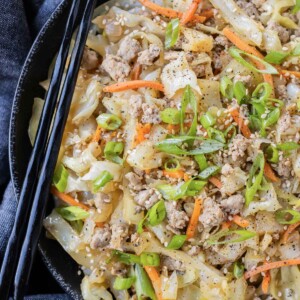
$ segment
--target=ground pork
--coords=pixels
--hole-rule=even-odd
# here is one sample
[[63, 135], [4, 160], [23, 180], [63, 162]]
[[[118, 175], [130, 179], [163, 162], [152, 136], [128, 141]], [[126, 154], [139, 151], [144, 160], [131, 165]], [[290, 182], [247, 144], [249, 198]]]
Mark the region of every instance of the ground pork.
[[245, 202], [245, 200], [243, 196], [239, 194], [231, 196], [230, 197], [222, 200], [221, 201], [220, 205], [224, 210], [224, 211], [232, 215], [234, 215], [240, 213], [243, 208], [243, 206]]
[[286, 112], [282, 114], [278, 121], [277, 128], [279, 133], [282, 133], [289, 129], [292, 124], [291, 121], [291, 117], [289, 113], [287, 112]]
[[102, 67], [110, 76], [113, 80], [118, 81], [124, 81], [125, 78], [130, 74], [131, 68], [129, 64], [125, 60], [120, 57], [114, 55], [108, 54], [105, 58], [102, 63]]
[[227, 50], [226, 51], [221, 50], [223, 51], [214, 51], [213, 54], [213, 59], [214, 68], [217, 69], [221, 69], [227, 65], [229, 65], [228, 64], [232, 58], [231, 57]]
[[149, 103], [143, 103], [142, 105], [143, 115], [141, 119], [141, 122], [144, 123], [159, 124], [161, 121], [160, 114], [160, 110], [156, 106], [148, 104]]
[[249, 145], [250, 145], [250, 141], [242, 135], [241, 134], [237, 134], [234, 138], [229, 145], [228, 152], [229, 157], [231, 154], [231, 157], [234, 162], [246, 157], [246, 151]]
[[125, 174], [125, 178], [129, 181], [129, 185], [128, 185], [131, 190], [138, 191], [142, 190], [143, 186], [142, 182], [142, 178], [138, 176], [138, 175], [133, 172], [132, 172]]
[[216, 46], [229, 47], [230, 45], [230, 41], [224, 36], [220, 35], [216, 37], [214, 41], [214, 46]]
[[166, 201], [165, 203], [168, 221], [170, 227], [175, 229], [177, 230], [184, 229], [186, 226], [189, 219], [185, 211], [179, 210], [178, 207], [178, 203], [176, 202]]
[[220, 225], [224, 220], [225, 219], [225, 215], [219, 205], [211, 198], [206, 198], [204, 202], [203, 208], [203, 212], [199, 218], [199, 221], [203, 224], [204, 228], [209, 228]]
[[91, 248], [94, 249], [102, 248], [106, 246], [110, 243], [111, 235], [111, 231], [110, 227], [106, 225], [107, 226], [105, 226], [101, 228], [96, 228], [90, 244]]
[[147, 49], [139, 53], [139, 56], [137, 62], [142, 65], [144, 65], [151, 66], [158, 57], [159, 57], [161, 49], [156, 45], [152, 44], [150, 44], [149, 49]]
[[288, 99], [287, 89], [286, 85], [282, 84], [281, 85], [277, 85], [276, 90], [277, 97], [282, 100], [287, 99]]
[[99, 59], [98, 54], [94, 51], [86, 47], [84, 51], [81, 65], [83, 69], [90, 70], [97, 68], [99, 64]]
[[257, 19], [259, 17], [259, 13], [257, 8], [253, 3], [252, 1], [239, 0], [235, 2], [248, 16]]
[[278, 162], [277, 169], [278, 175], [283, 177], [285, 178], [289, 178], [291, 174], [292, 168], [292, 163], [289, 157], [284, 157]]
[[122, 58], [128, 62], [130, 62], [137, 56], [140, 51], [142, 51], [142, 48], [140, 44], [136, 39], [132, 39], [131, 37], [127, 36], [121, 41], [117, 55], [118, 56]]
[[173, 259], [173, 258], [166, 256], [162, 256], [161, 261], [161, 265], [167, 267], [168, 270], [171, 271], [185, 271], [185, 268], [184, 263], [181, 262], [181, 261]]
[[129, 100], [129, 104], [131, 108], [131, 112], [132, 114], [135, 118], [139, 117], [142, 113], [142, 106], [143, 100], [141, 95], [132, 95]]
[[122, 244], [124, 240], [128, 235], [129, 228], [128, 224], [122, 223], [118, 224], [113, 224], [111, 227], [111, 232], [112, 232], [110, 244], [110, 248], [120, 250], [122, 250]]
[[159, 196], [157, 192], [153, 189], [150, 188], [150, 189], [143, 190], [138, 193], [134, 198], [135, 202], [141, 206], [146, 208], [147, 209], [151, 208], [155, 203], [159, 201]]
[[267, 25], [267, 29], [272, 30], [273, 30], [278, 33], [279, 38], [283, 44], [287, 43], [289, 41], [290, 37], [290, 31], [273, 20], [270, 20]]

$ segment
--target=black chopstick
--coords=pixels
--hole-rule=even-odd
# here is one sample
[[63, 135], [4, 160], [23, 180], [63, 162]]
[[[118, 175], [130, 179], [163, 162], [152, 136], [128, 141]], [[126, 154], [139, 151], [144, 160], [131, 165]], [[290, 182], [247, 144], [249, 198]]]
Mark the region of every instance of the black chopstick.
[[64, 130], [71, 104], [83, 53], [88, 34], [93, 11], [97, 0], [88, 0], [85, 8], [83, 17], [81, 21], [67, 74], [58, 105], [57, 110], [49, 140], [44, 159], [40, 172], [27, 229], [25, 239], [22, 248], [14, 283], [14, 300], [23, 299], [25, 289], [29, 276], [35, 251], [37, 245], [45, 214], [46, 204], [54, 170], [59, 152]]
[[51, 125], [51, 121], [56, 105], [62, 78], [68, 54], [76, 20], [78, 15], [80, 0], [73, 1], [69, 16], [67, 21], [66, 28], [60, 49], [57, 58], [54, 70], [52, 76], [49, 88], [45, 101], [40, 123], [35, 142], [27, 169], [21, 192], [15, 220], [14, 224], [6, 249], [1, 269], [0, 278], [0, 299], [4, 300], [8, 299], [9, 292], [13, 277], [15, 274], [17, 260], [20, 254], [21, 244], [25, 234], [26, 225], [28, 221], [28, 215], [32, 205], [33, 195], [34, 188], [42, 161], [46, 146], [48, 137], [48, 133]]

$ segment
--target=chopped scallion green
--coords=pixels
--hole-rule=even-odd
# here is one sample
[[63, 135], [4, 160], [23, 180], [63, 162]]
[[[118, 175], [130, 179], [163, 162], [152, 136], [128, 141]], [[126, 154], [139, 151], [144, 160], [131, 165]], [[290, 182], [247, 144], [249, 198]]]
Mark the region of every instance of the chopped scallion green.
[[176, 250], [180, 249], [183, 245], [185, 242], [187, 238], [187, 236], [185, 235], [174, 235], [172, 238], [172, 239], [169, 243], [167, 247], [167, 249]]
[[[213, 245], [228, 244], [240, 242], [247, 240], [256, 236], [256, 233], [251, 231], [245, 230], [232, 230], [224, 229], [226, 230], [221, 230], [221, 231], [213, 235], [209, 238], [207, 242], [209, 245]], [[222, 240], [220, 241], [221, 238], [224, 238], [232, 235], [237, 235], [240, 237], [230, 239]]]
[[66, 190], [69, 174], [68, 172], [62, 164], [60, 164], [55, 170], [53, 178], [53, 183], [59, 192], [63, 192]]
[[159, 254], [155, 253], [154, 253], [145, 252], [140, 255], [141, 264], [145, 266], [152, 266], [156, 267], [160, 265], [160, 258]]
[[174, 108], [167, 108], [160, 112], [160, 115], [161, 119], [164, 123], [176, 125], [180, 123], [180, 112], [178, 109]]
[[104, 152], [104, 157], [108, 160], [109, 160], [118, 164], [123, 164], [123, 159], [118, 155], [121, 155], [124, 149], [124, 144], [121, 142], [116, 142], [110, 141], [105, 145]]
[[264, 60], [269, 63], [275, 64], [279, 64], [280, 65], [289, 55], [289, 53], [276, 51], [271, 51], [265, 56]]
[[122, 120], [119, 117], [112, 114], [105, 113], [100, 115], [97, 118], [97, 122], [100, 127], [109, 130], [115, 130], [119, 128], [122, 124]]
[[168, 49], [169, 49], [175, 45], [179, 37], [180, 33], [180, 22], [178, 18], [176, 19], [172, 19], [167, 25], [166, 29], [165, 44], [165, 48]]
[[300, 212], [294, 210], [288, 209], [284, 210], [277, 211], [275, 212], [275, 216], [276, 220], [278, 223], [286, 225], [287, 224], [292, 224], [296, 223], [300, 221]]
[[100, 175], [93, 181], [93, 190], [95, 193], [97, 192], [109, 182], [114, 178], [112, 174], [105, 170], [106, 171], [102, 171]]
[[228, 77], [227, 76], [223, 76], [220, 81], [220, 91], [222, 95], [226, 98], [230, 100], [233, 98], [234, 94], [234, 88], [232, 80]]
[[116, 290], [126, 290], [130, 288], [135, 281], [135, 277], [134, 276], [132, 277], [124, 278], [120, 277], [116, 277], [115, 282], [114, 280], [113, 288]]
[[86, 219], [89, 215], [89, 212], [86, 211], [79, 207], [75, 206], [70, 206], [66, 207], [60, 207], [56, 208], [56, 210], [65, 220], [70, 221], [75, 221], [82, 220]]

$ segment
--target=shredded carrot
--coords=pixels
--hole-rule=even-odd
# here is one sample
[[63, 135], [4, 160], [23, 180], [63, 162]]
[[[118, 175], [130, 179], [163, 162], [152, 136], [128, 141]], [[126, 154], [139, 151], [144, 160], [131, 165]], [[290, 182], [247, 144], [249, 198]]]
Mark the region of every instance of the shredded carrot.
[[192, 215], [190, 219], [188, 227], [186, 232], [187, 238], [188, 239], [192, 238], [194, 237], [198, 222], [199, 217], [202, 209], [203, 200], [199, 198], [196, 198]]
[[156, 268], [154, 267], [148, 266], [144, 266], [144, 268], [148, 275], [151, 281], [153, 286], [158, 300], [162, 300], [162, 286], [160, 277], [158, 272]]
[[296, 265], [300, 264], [300, 259], [291, 259], [287, 260], [283, 260], [274, 262], [271, 262], [267, 264], [262, 265], [244, 273], [244, 278], [247, 279], [248, 279], [253, 276], [262, 273], [260, 272], [265, 272], [272, 269], [283, 267], [287, 266]]
[[97, 128], [93, 136], [92, 141], [93, 142], [99, 142], [101, 136], [102, 128], [99, 126], [97, 126]]
[[[230, 29], [227, 27], [223, 29], [223, 31], [224, 35], [237, 47], [241, 50], [242, 50], [248, 53], [256, 56], [262, 59], [265, 57], [256, 49], [256, 48], [249, 45], [239, 37]], [[273, 78], [271, 74], [262, 74], [265, 82], [269, 83], [272, 87], [274, 87]], [[260, 70], [264, 70], [265, 68], [263, 64], [254, 59], [253, 58], [253, 62]]]
[[[265, 276], [263, 277], [262, 286], [262, 290], [264, 294], [267, 294], [269, 289], [271, 278], [270, 270], [269, 270], [265, 272]], [[269, 264], [267, 263], [269, 262], [265, 261], [264, 265]]]
[[222, 230], [227, 229], [229, 229], [232, 224], [232, 221], [225, 221], [227, 222], [223, 222], [222, 225]]
[[221, 182], [217, 177], [213, 176], [208, 179], [209, 181], [210, 182], [220, 189], [222, 188], [222, 184]]
[[126, 91], [126, 90], [142, 88], [151, 88], [164, 92], [164, 86], [160, 83], [155, 81], [137, 80], [131, 80], [133, 81], [121, 82], [117, 83], [103, 88], [103, 91], [106, 92], [112, 92], [110, 93], [117, 92]]
[[213, 17], [214, 15], [214, 11], [211, 9], [206, 9], [208, 10], [204, 10], [201, 12], [201, 16], [204, 16], [208, 19]]
[[[173, 18], [171, 19], [180, 18], [180, 20], [183, 16], [183, 13], [172, 9], [170, 8], [163, 7], [152, 2], [153, 1], [147, 0], [139, 0], [139, 2], [149, 9], [157, 13], [166, 17]], [[206, 17], [205, 16], [197, 15], [193, 15], [193, 21], [195, 21], [203, 23], [206, 19]]]
[[299, 226], [300, 226], [300, 222], [297, 222], [297, 223], [289, 225], [287, 229], [284, 233], [282, 238], [282, 242], [285, 244], [286, 244], [288, 240], [291, 233]]
[[239, 226], [243, 228], [245, 228], [249, 226], [249, 221], [245, 219], [244, 220], [241, 216], [237, 215], [234, 215], [232, 221]]
[[136, 146], [142, 142], [146, 140], [146, 139], [145, 135], [149, 134], [151, 130], [151, 124], [147, 123], [148, 124], [144, 124], [138, 123], [136, 129], [136, 134], [134, 143], [134, 147]]
[[173, 131], [177, 132], [180, 128], [180, 125], [176, 125], [168, 124], [167, 129], [169, 132], [169, 133], [173, 133]]
[[298, 78], [300, 78], [300, 72], [295, 71], [285, 70], [280, 69], [280, 73], [285, 76], [288, 77], [291, 75], [293, 75]]
[[140, 75], [142, 71], [142, 65], [141, 65], [136, 62], [134, 65], [133, 69], [131, 73], [131, 80], [139, 80]]
[[55, 196], [59, 198], [61, 200], [72, 206], [76, 206], [88, 211], [89, 209], [89, 207], [77, 201], [72, 197], [69, 195], [58, 191], [55, 187], [51, 187], [51, 193]]
[[235, 122], [237, 123], [242, 133], [246, 138], [250, 138], [251, 134], [251, 132], [248, 126], [245, 122], [244, 118], [240, 115], [239, 110], [235, 108], [236, 109], [229, 109], [230, 111], [230, 113]]
[[163, 170], [163, 175], [171, 178], [178, 178], [176, 179], [184, 178], [185, 173], [183, 172], [185, 171], [179, 170], [173, 171]]
[[187, 11], [183, 13], [183, 14], [180, 21], [181, 25], [185, 25], [186, 24], [192, 20], [195, 13], [196, 12], [200, 2], [202, 1], [200, 0], [193, 0], [190, 6]]
[[105, 224], [105, 222], [96, 222], [96, 227], [101, 228], [103, 228]]
[[275, 174], [272, 168], [269, 163], [265, 162], [264, 171], [264, 175], [273, 182], [279, 182], [280, 180]]

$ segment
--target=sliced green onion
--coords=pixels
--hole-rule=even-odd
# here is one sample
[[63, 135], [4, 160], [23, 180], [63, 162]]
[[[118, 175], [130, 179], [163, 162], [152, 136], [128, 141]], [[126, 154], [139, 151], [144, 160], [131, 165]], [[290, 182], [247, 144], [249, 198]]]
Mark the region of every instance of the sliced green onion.
[[69, 174], [68, 172], [62, 164], [60, 164], [55, 170], [53, 178], [53, 183], [55, 186], [59, 191], [59, 192], [63, 192], [66, 190]]
[[94, 193], [98, 192], [98, 191], [114, 178], [112, 174], [105, 170], [106, 171], [102, 171], [100, 175], [93, 181], [93, 189]]
[[174, 108], [166, 108], [166, 109], [160, 112], [160, 115], [161, 119], [164, 123], [171, 124], [175, 125], [180, 123], [180, 112], [178, 109]]
[[272, 107], [276, 106], [274, 104], [278, 104], [276, 105], [277, 107], [282, 108], [284, 106], [284, 102], [281, 100], [272, 98], [268, 98], [268, 99], [266, 103], [268, 107]]
[[277, 149], [281, 151], [289, 151], [296, 150], [300, 148], [300, 145], [298, 143], [294, 142], [285, 142], [277, 145]]
[[243, 82], [239, 81], [237, 81], [234, 85], [233, 90], [234, 96], [237, 100], [238, 104], [240, 105], [245, 103], [247, 99], [247, 90]]
[[189, 155], [193, 155], [206, 154], [212, 153], [222, 149], [225, 145], [222, 143], [218, 141], [214, 140], [210, 140], [206, 139], [208, 140], [203, 141], [201, 145], [197, 148], [190, 151], [189, 150]]
[[237, 279], [241, 278], [244, 274], [245, 266], [241, 263], [237, 261], [234, 263], [233, 274], [236, 279]]
[[151, 226], [155, 226], [158, 225], [165, 219], [166, 215], [166, 210], [165, 205], [163, 200], [160, 200], [150, 208], [148, 216], [148, 221]]
[[126, 290], [130, 288], [135, 281], [135, 277], [134, 276], [132, 277], [124, 278], [120, 277], [116, 277], [115, 282], [114, 280], [113, 288], [116, 290]]
[[175, 185], [162, 184], [157, 186], [157, 190], [161, 193], [164, 199], [169, 200], [175, 201], [185, 197], [188, 196], [194, 196], [198, 194], [203, 188], [207, 183], [206, 181], [203, 181], [192, 179], [191, 179], [183, 184]]
[[[296, 45], [292, 52], [292, 55], [295, 56], [299, 56], [300, 54], [300, 43]], [[299, 8], [300, 6], [300, 0], [299, 2]]]
[[287, 210], [284, 210], [276, 211], [275, 214], [276, 221], [281, 224], [292, 224], [296, 223], [300, 221], [300, 212], [293, 210], [285, 209]]
[[261, 185], [263, 177], [265, 161], [264, 156], [262, 152], [259, 152], [255, 158], [252, 166], [250, 170], [249, 177], [246, 186], [246, 194], [245, 192], [246, 205], [248, 205], [253, 201], [254, 197]]
[[180, 165], [180, 161], [179, 163], [178, 159], [172, 158], [165, 162], [164, 166], [165, 170], [173, 172], [174, 171], [175, 171], [179, 170], [181, 166]]
[[176, 43], [179, 37], [180, 33], [180, 22], [178, 18], [176, 19], [172, 19], [167, 25], [166, 29], [165, 44], [165, 48], [168, 49], [174, 46]]
[[258, 103], [252, 102], [252, 106], [254, 113], [257, 117], [261, 118], [261, 116], [265, 113], [266, 109], [266, 105], [263, 103]]
[[265, 137], [266, 135], [266, 128], [271, 126], [275, 124], [276, 124], [280, 117], [280, 110], [279, 108], [275, 108], [274, 110], [270, 112], [267, 116], [262, 122], [262, 126], [260, 132], [261, 136]]
[[216, 118], [209, 112], [208, 112], [204, 114], [200, 117], [200, 122], [202, 126], [206, 129], [207, 129], [212, 126], [216, 124]]
[[270, 51], [265, 57], [264, 60], [269, 63], [276, 64], [281, 64], [289, 55], [289, 53], [283, 52], [274, 51]]
[[222, 95], [226, 98], [230, 100], [233, 98], [234, 94], [234, 88], [232, 80], [227, 77], [228, 76], [223, 76], [220, 80], [220, 91]]
[[78, 220], [74, 221], [69, 221], [70, 224], [75, 231], [80, 234], [82, 231], [84, 223], [83, 220]]
[[252, 131], [257, 131], [261, 130], [262, 126], [262, 122], [258, 117], [254, 115], [250, 115], [248, 118], [250, 122], [250, 126], [249, 126]]
[[56, 210], [65, 220], [70, 221], [74, 221], [83, 220], [89, 217], [89, 212], [86, 211], [79, 207], [75, 206], [69, 206], [67, 207], [62, 207], [56, 208]]
[[[253, 55], [234, 47], [231, 47], [229, 50], [229, 54], [236, 60], [244, 66], [249, 69], [256, 72], [266, 74], [278, 74], [278, 73], [277, 69], [270, 64], [266, 62], [258, 57], [254, 55]], [[249, 58], [251, 58], [261, 63], [266, 68], [263, 70], [261, 70], [255, 67], [250, 63], [247, 61], [242, 57], [243, 55]]]
[[201, 155], [196, 155], [194, 158], [196, 161], [199, 167], [200, 171], [202, 171], [208, 167], [208, 164], [206, 158], [204, 154], [199, 154]]
[[123, 159], [118, 155], [121, 155], [124, 149], [124, 144], [121, 142], [117, 142], [109, 141], [105, 146], [104, 151], [104, 155], [105, 159], [109, 160], [118, 164], [123, 164]]
[[[257, 233], [246, 230], [231, 230], [225, 229], [227, 230], [222, 230], [219, 232], [213, 235], [209, 238], [207, 242], [209, 245], [213, 245], [228, 244], [240, 242], [247, 240], [257, 235], [255, 234]], [[224, 240], [220, 241], [220, 239], [231, 235], [236, 235], [240, 236], [237, 238], [233, 238], [229, 240]]]
[[295, 14], [300, 11], [300, 0], [296, 0], [296, 3], [292, 10], [292, 13]]
[[117, 250], [113, 250], [112, 255], [117, 258], [117, 260], [121, 262], [129, 265], [130, 264], [141, 264], [141, 262], [140, 257], [134, 254], [127, 253]]
[[140, 257], [141, 264], [144, 266], [153, 266], [155, 267], [160, 265], [160, 258], [159, 254], [155, 253], [147, 253], [145, 252], [141, 254]]
[[263, 103], [271, 96], [272, 92], [272, 88], [270, 84], [265, 82], [264, 83], [260, 83], [253, 92], [252, 95], [252, 101], [255, 103]]
[[97, 122], [100, 127], [109, 130], [115, 130], [119, 128], [122, 124], [122, 120], [119, 117], [112, 114], [105, 113], [100, 115], [97, 118]]
[[172, 237], [172, 239], [166, 248], [169, 249], [173, 250], [177, 250], [181, 248], [185, 242], [187, 238], [187, 236], [185, 235], [176, 235]]
[[278, 163], [279, 159], [279, 152], [277, 148], [271, 145], [267, 147], [266, 152], [267, 160], [272, 163]]
[[232, 125], [231, 125], [225, 130], [224, 135], [225, 139], [228, 139], [228, 145], [232, 139], [236, 136], [237, 132], [236, 126]]
[[143, 297], [149, 298], [152, 300], [157, 300], [154, 289], [148, 276], [144, 269], [139, 265], [135, 265], [135, 272], [136, 282], [135, 286], [138, 300], [141, 300], [145, 298]]
[[226, 139], [225, 138], [224, 133], [219, 130], [215, 129], [211, 127], [210, 127], [208, 128], [207, 129], [208, 137], [211, 139], [218, 141], [225, 144], [226, 143]]
[[203, 180], [205, 180], [212, 176], [216, 174], [220, 171], [220, 167], [216, 166], [210, 166], [208, 167], [199, 174], [198, 177]]

